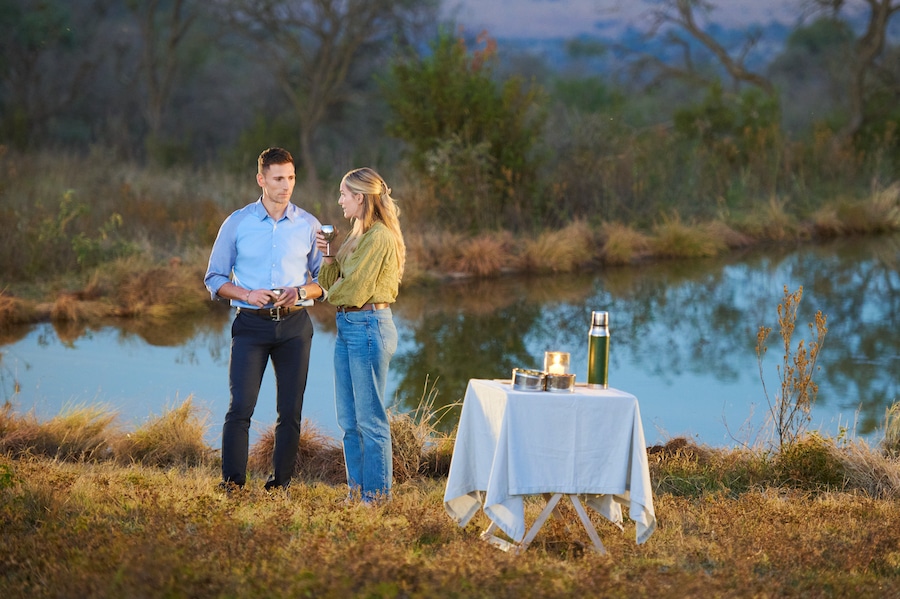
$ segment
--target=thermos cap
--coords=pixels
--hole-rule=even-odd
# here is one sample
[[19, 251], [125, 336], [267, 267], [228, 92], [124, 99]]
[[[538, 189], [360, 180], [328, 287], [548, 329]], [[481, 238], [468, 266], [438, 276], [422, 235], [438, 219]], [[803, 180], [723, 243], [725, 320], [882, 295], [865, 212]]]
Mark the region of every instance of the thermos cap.
[[607, 311], [592, 311], [592, 326], [598, 326], [607, 327], [609, 324], [609, 315]]

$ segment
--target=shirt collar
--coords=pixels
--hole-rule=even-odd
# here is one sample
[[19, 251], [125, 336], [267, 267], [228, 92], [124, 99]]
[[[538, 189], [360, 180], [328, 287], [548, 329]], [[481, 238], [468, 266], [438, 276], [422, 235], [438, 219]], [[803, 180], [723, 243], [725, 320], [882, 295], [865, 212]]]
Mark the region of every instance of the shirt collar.
[[[255, 214], [261, 222], [270, 217], [262, 201], [262, 194], [254, 205]], [[286, 218], [294, 223], [298, 214], [299, 208], [290, 201], [282, 218]]]

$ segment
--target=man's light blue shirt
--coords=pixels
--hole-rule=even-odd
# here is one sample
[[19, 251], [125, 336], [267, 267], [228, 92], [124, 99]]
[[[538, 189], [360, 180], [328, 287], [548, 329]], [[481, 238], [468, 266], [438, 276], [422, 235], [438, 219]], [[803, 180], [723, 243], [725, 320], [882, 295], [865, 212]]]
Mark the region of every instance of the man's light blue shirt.
[[[299, 286], [311, 282], [317, 282], [322, 260], [322, 254], [315, 245], [315, 236], [321, 225], [315, 217], [292, 203], [288, 204], [285, 214], [277, 222], [269, 216], [260, 197], [257, 201], [234, 212], [223, 222], [212, 249], [204, 283], [214, 300], [223, 283], [230, 282], [247, 289], [267, 289]], [[231, 305], [237, 307], [256, 307], [239, 300], [231, 300]]]

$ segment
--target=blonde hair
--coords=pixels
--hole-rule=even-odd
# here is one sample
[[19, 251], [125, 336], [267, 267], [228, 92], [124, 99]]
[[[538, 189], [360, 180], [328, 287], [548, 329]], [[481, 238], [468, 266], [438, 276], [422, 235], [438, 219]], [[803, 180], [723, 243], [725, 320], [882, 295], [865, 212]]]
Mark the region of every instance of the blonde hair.
[[368, 231], [376, 222], [382, 222], [393, 235], [397, 250], [399, 273], [402, 280], [405, 265], [406, 249], [399, 222], [400, 211], [390, 194], [391, 190], [380, 175], [371, 168], [365, 167], [349, 171], [342, 179], [341, 185], [345, 185], [353, 193], [363, 195], [363, 217], [353, 221], [351, 233], [336, 255], [342, 261], [354, 251], [362, 235]]

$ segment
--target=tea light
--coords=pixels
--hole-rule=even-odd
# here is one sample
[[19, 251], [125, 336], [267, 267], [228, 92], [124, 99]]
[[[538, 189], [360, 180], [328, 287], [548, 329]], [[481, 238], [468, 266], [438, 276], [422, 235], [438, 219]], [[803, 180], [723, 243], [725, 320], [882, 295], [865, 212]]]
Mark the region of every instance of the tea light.
[[570, 354], [566, 352], [550, 351], [546, 351], [544, 355], [544, 372], [555, 375], [566, 374], [568, 371], [570, 360]]

